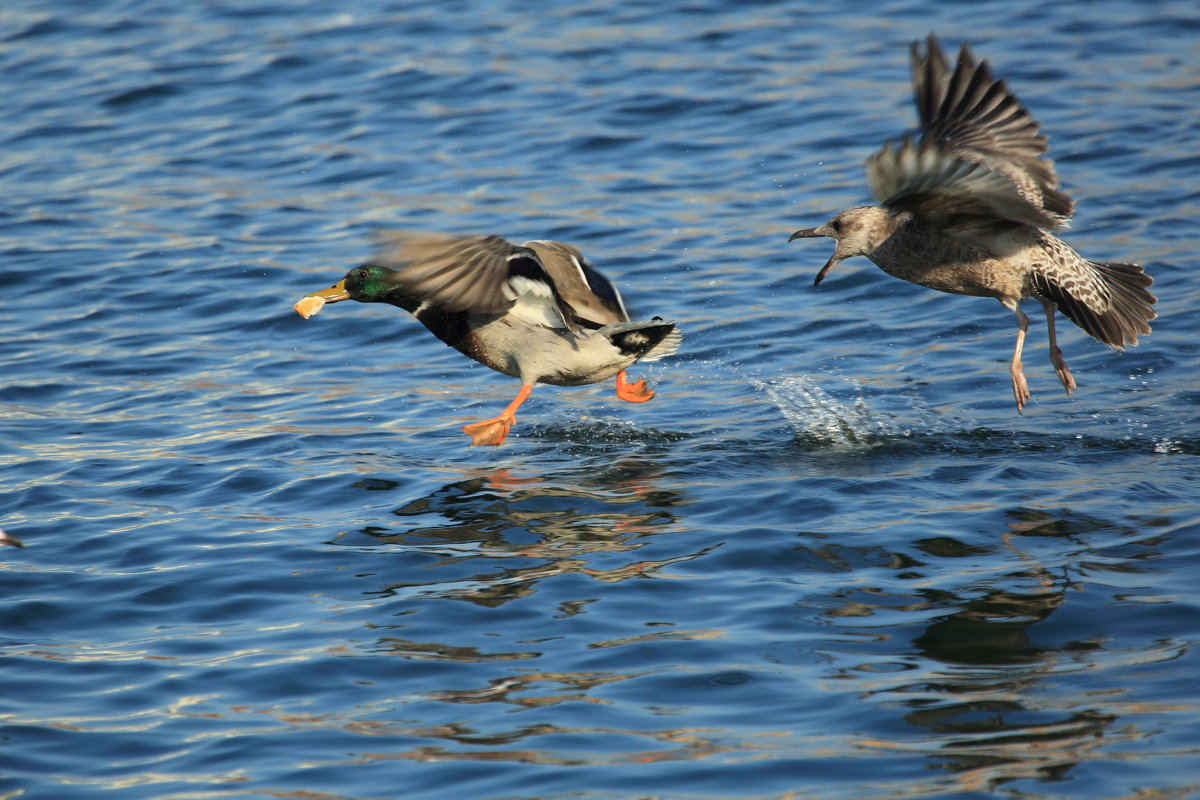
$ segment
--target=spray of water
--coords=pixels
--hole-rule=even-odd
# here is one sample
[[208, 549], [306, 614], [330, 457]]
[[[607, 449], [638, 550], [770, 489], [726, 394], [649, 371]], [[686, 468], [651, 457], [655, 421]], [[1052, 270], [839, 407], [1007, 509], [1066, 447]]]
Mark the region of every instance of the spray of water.
[[798, 437], [814, 439], [835, 445], [854, 446], [879, 443], [890, 439], [929, 435], [962, 433], [975, 427], [971, 421], [929, 407], [915, 393], [892, 390], [868, 399], [862, 385], [854, 383], [839, 396], [824, 388], [835, 379], [825, 377], [820, 384], [813, 377], [793, 375], [754, 381], [754, 385], [769, 396], [793, 427]]
[[755, 381], [756, 388], [766, 392], [794, 428], [797, 436], [814, 438], [834, 444], [851, 445], [864, 444], [884, 438], [904, 435], [905, 431], [892, 420], [874, 416], [861, 393], [848, 402], [837, 399], [807, 376], [788, 376], [765, 381]]

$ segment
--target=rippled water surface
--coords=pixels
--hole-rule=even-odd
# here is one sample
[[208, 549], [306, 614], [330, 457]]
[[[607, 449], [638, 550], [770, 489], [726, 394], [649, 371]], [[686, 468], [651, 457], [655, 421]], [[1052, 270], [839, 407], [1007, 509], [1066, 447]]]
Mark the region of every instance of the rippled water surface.
[[[1200, 795], [1200, 481], [1197, 213], [1200, 12], [1192, 2], [806, 4], [779, 2], [166, 3], [8, 1], [0, 9], [0, 274], [4, 283], [0, 526], [27, 547], [0, 546], [0, 798], [496, 798], [1182, 798]], [[950, 46], [968, 37], [1041, 119], [1078, 213], [1066, 238], [1095, 259], [1146, 263], [1160, 299], [1154, 334], [1123, 354], [1059, 327], [1080, 391], [1066, 398], [1046, 358], [1043, 321], [1035, 314], [1025, 363], [1035, 401], [1018, 416], [1007, 383], [1013, 316], [993, 301], [942, 295], [892, 279], [858, 258], [811, 286], [833, 244], [786, 237], [867, 198], [861, 161], [912, 123], [906, 46], [932, 29]], [[659, 391], [647, 405], [617, 403], [610, 386], [536, 389], [503, 448], [469, 448], [458, 426], [502, 409], [517, 384], [459, 356], [396, 308], [345, 303], [305, 322], [289, 306], [366, 258], [377, 226], [574, 241], [621, 286], [635, 313], [676, 318], [687, 336], [679, 356], [634, 369]]]

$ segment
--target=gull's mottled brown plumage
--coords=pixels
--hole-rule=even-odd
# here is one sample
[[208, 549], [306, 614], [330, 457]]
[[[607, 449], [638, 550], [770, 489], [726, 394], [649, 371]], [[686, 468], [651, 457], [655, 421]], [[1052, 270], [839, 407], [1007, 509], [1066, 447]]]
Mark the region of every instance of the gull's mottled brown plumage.
[[1046, 158], [1047, 142], [1037, 123], [1001, 79], [994, 79], [986, 62], [977, 62], [964, 42], [952, 71], [934, 35], [928, 36], [924, 51], [917, 42], [912, 48], [914, 94], [920, 125], [920, 138], [890, 141], [867, 160], [868, 187], [880, 205], [847, 209], [819, 227], [794, 232], [792, 239], [826, 236], [836, 239], [835, 253], [816, 276], [817, 285], [837, 262], [856, 255], [867, 256], [887, 274], [942, 292], [995, 298], [1017, 315], [1019, 329], [1010, 369], [1015, 402], [1021, 411], [1030, 396], [1020, 360], [1028, 322], [1019, 301], [1032, 296], [1041, 303], [1047, 319], [1051, 361], [1068, 395], [1076, 385], [1057, 345], [1053, 313], [1058, 310], [1099, 341], [1120, 350], [1149, 332], [1156, 298], [1147, 289], [1153, 282], [1140, 265], [1089, 261], [1048, 231], [1062, 230], [1074, 209], [1073, 201], [1060, 190], [1053, 162]]

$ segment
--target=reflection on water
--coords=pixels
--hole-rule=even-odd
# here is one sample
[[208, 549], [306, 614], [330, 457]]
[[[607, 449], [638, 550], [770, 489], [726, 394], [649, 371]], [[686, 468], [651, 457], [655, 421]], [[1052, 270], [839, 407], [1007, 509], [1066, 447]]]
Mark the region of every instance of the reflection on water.
[[[639, 611], [654, 611], [642, 601], [646, 583], [682, 578], [664, 570], [701, 558], [715, 547], [673, 548], [670, 558], [634, 557], [666, 534], [679, 534], [689, 500], [684, 493], [664, 487], [662, 466], [648, 459], [626, 457], [581, 473], [538, 477], [516, 474], [506, 468], [477, 470], [389, 511], [387, 524], [372, 524], [338, 540], [358, 546], [368, 536], [379, 550], [417, 567], [421, 580], [390, 580], [364, 593], [382, 603], [393, 603], [393, 623], [373, 622], [368, 628], [377, 636], [369, 652], [464, 668], [455, 687], [405, 691], [403, 703], [422, 708], [435, 704], [446, 712], [423, 712], [427, 718], [445, 717], [445, 724], [417, 729], [388, 725], [371, 733], [391, 732], [436, 742], [404, 750], [359, 753], [354, 764], [401, 759], [428, 763], [471, 761], [561, 765], [643, 764], [708, 757], [731, 748], [689, 726], [646, 728], [643, 724], [621, 723], [632, 707], [609, 693], [614, 687], [654, 675], [661, 669], [649, 666], [634, 670], [617, 666], [625, 659], [599, 655], [593, 660], [610, 668], [568, 672], [538, 666], [562, 660], [564, 649], [603, 652], [715, 638], [720, 632], [703, 628], [681, 629], [667, 622], [631, 620], [652, 629], [634, 636], [578, 639], [547, 623], [557, 621], [569, 631], [601, 598], [577, 596], [590, 582], [613, 585], [634, 581]], [[450, 617], [474, 632], [486, 627], [481, 618], [540, 595], [552, 595], [541, 600], [558, 608], [551, 620], [505, 617], [512, 630], [496, 631], [488, 647], [459, 644]], [[550, 720], [528, 725], [487, 714], [482, 728], [453, 722], [458, 707], [491, 705], [514, 710], [541, 710]], [[436, 641], [400, 636], [398, 632], [419, 629], [426, 613], [439, 617], [429, 628], [446, 638]], [[373, 477], [359, 480], [358, 487], [385, 493], [399, 488], [395, 481]], [[446, 601], [468, 601], [467, 611], [450, 612]], [[566, 595], [555, 588], [560, 582], [571, 582]], [[580, 723], [591, 715], [596, 724]]]
[[[654, 575], [665, 565], [691, 560], [703, 554], [703, 550], [659, 560], [621, 560], [616, 566], [591, 566], [602, 555], [640, 550], [648, 537], [675, 531], [676, 513], [671, 510], [686, 503], [681, 494], [657, 488], [655, 480], [662, 470], [652, 462], [624, 459], [575, 485], [517, 476], [504, 469], [483, 473], [445, 486], [390, 512], [402, 522], [396, 527], [369, 526], [362, 533], [406, 553], [436, 555], [442, 559], [429, 565], [443, 574], [450, 569], [462, 576], [450, 582], [443, 577], [433, 582], [394, 582], [375, 591], [379, 594], [398, 595], [419, 594], [465, 600], [492, 608], [533, 593], [543, 579], [570, 573], [582, 574], [596, 581], [611, 582]], [[500, 568], [493, 559], [518, 560], [520, 565]], [[563, 614], [578, 613], [578, 606], [563, 608]], [[485, 567], [485, 572], [471, 573], [477, 564]]]
[[[428, 496], [409, 502], [392, 513], [413, 525], [397, 538], [381, 537], [384, 541], [413, 541], [422, 534], [447, 543], [461, 539], [500, 549], [516, 543], [506, 540], [505, 533], [537, 538], [544, 545], [566, 549], [613, 544], [626, 536], [652, 534], [672, 525], [676, 518], [668, 509], [685, 503], [679, 493], [657, 489], [655, 480], [663, 470], [653, 462], [625, 459], [609, 469], [590, 477], [578, 485], [545, 485], [545, 479], [513, 476], [505, 469], [450, 484]], [[422, 525], [418, 522], [436, 514], [447, 520], [445, 525]]]
[[[913, 648], [902, 670], [874, 669], [871, 695], [895, 710], [915, 734], [895, 740], [871, 739], [865, 745], [886, 750], [903, 749], [921, 753], [946, 777], [931, 780], [937, 791], [996, 792], [1018, 780], [1061, 781], [1080, 766], [1110, 759], [1154, 732], [1135, 720], [1148, 709], [1125, 701], [1128, 686], [1097, 686], [1089, 676], [1130, 658], [1123, 648], [1113, 648], [1105, 620], [1053, 625], [1055, 615], [1078, 604], [1087, 591], [1080, 564], [1119, 573], [1140, 572], [1137, 562], [1153, 554], [1159, 539], [1111, 521], [1072, 512], [1017, 509], [1004, 514], [1008, 521], [997, 540], [1014, 570], [980, 577], [955, 591], [922, 591], [926, 601], [913, 604], [910, 611], [939, 610], [911, 639]], [[943, 537], [918, 543], [922, 553], [935, 558], [968, 559], [987, 555], [988, 549]], [[1188, 651], [1187, 643], [1161, 640], [1133, 658], [1150, 662], [1171, 661]], [[1122, 560], [1109, 559], [1088, 540], [1113, 529], [1126, 529], [1131, 537], [1121, 541]], [[1070, 545], [1050, 562], [1037, 552], [1038, 539]], [[855, 617], [874, 613], [858, 596]], [[1175, 790], [1154, 797], [1184, 797]], [[889, 670], [898, 678], [894, 683], [885, 678]]]
[[[691, 516], [697, 500], [666, 480], [660, 463], [631, 456], [592, 472], [536, 477], [501, 469], [476, 470], [383, 513], [379, 522], [342, 537], [346, 544], [371, 540], [380, 555], [397, 556], [400, 564], [362, 577], [379, 583], [364, 592], [390, 612], [370, 623], [372, 653], [445, 666], [448, 671], [387, 700], [400, 706], [374, 735], [393, 730], [412, 712], [442, 724], [402, 731], [411, 746], [361, 752], [353, 762], [500, 762], [568, 766], [632, 765], [675, 761], [820, 758], [851, 752], [882, 760], [900, 752], [918, 756], [936, 771], [918, 784], [865, 781], [858, 797], [894, 797], [999, 791], [1021, 780], [1058, 781], [1149, 734], [1119, 689], [1090, 678], [1128, 655], [1111, 644], [1102, 620], [1079, 624], [1080, 604], [1096, 594], [1083, 571], [1133, 575], [1162, 540], [1134, 525], [1069, 510], [998, 509], [988, 537], [941, 535], [912, 540], [910, 550], [832, 543], [792, 548], [808, 564], [779, 583], [759, 582], [738, 598], [723, 593], [701, 600], [720, 566], [707, 557], [732, 548], [754, 549], [750, 541], [704, 537]], [[749, 603], [776, 632], [779, 654], [815, 640], [827, 663], [811, 665], [752, 654], [734, 670], [726, 656], [711, 662], [707, 642], [735, 642]], [[793, 578], [864, 574], [872, 570], [899, 580], [841, 586], [834, 580], [798, 605], [787, 601]], [[893, 730], [891, 737], [867, 734], [837, 712], [856, 695], [893, 720], [872, 727]], [[822, 682], [831, 710], [789, 709], [790, 697], [806, 681]], [[694, 583], [689, 609], [655, 601], [656, 589]], [[1156, 662], [1177, 658], [1184, 646], [1164, 641], [1137, 657]], [[771, 740], [761, 739], [761, 720], [745, 716], [745, 707], [760, 707], [774, 723]], [[552, 618], [527, 619], [522, 611], [532, 599], [558, 610]], [[361, 478], [360, 487], [388, 493], [399, 488], [385, 478]], [[598, 583], [628, 588], [628, 604], [609, 593], [587, 592]], [[671, 556], [644, 555], [665, 537], [674, 542]], [[677, 716], [705, 718], [703, 728], [668, 724]], [[647, 726], [641, 708], [657, 709], [665, 725]], [[458, 722], [463, 707], [472, 708], [473, 726]], [[536, 723], [505, 716], [538, 711]]]

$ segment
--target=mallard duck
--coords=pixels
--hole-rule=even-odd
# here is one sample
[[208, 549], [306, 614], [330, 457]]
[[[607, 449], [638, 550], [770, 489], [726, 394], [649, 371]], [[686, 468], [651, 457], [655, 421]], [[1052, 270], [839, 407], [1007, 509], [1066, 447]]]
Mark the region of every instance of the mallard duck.
[[618, 290], [575, 247], [559, 242], [539, 240], [515, 245], [498, 236], [461, 236], [429, 233], [393, 232], [382, 235], [380, 252], [374, 262], [350, 269], [343, 279], [330, 288], [311, 293], [296, 303], [295, 310], [307, 319], [325, 304], [347, 300], [390, 303], [411, 313], [439, 339], [482, 364], [521, 381], [520, 392], [498, 416], [463, 426], [473, 445], [499, 445], [505, 440], [520, 405], [528, 398], [535, 383], [569, 386], [593, 384], [616, 375], [616, 395], [627, 402], [640, 403], [655, 397], [644, 381], [626, 382], [625, 370], [637, 361], [652, 361], [675, 352], [682, 339], [674, 323], [656, 317], [648, 321], [630, 321]]
[[846, 209], [821, 226], [796, 231], [789, 239], [827, 237], [837, 240], [834, 254], [815, 276], [817, 285], [839, 261], [858, 255], [866, 256], [887, 274], [942, 292], [995, 298], [1017, 316], [1018, 332], [1009, 370], [1018, 413], [1031, 397], [1020, 360], [1029, 320], [1018, 305], [1029, 296], [1040, 301], [1047, 321], [1050, 359], [1068, 396], [1077, 386], [1056, 342], [1055, 309], [1097, 340], [1120, 351], [1150, 331], [1156, 297], [1147, 290], [1153, 281], [1138, 264], [1090, 262], [1045, 229], [1059, 231], [1074, 211], [1074, 202], [1061, 191], [1052, 161], [1040, 157], [1049, 149], [1036, 121], [1000, 79], [993, 78], [986, 62], [977, 62], [964, 42], [952, 72], [935, 37], [930, 35], [923, 53], [918, 42], [912, 45], [913, 81], [921, 135], [919, 144], [907, 137], [887, 144], [868, 159], [866, 170], [871, 193], [883, 205]]

